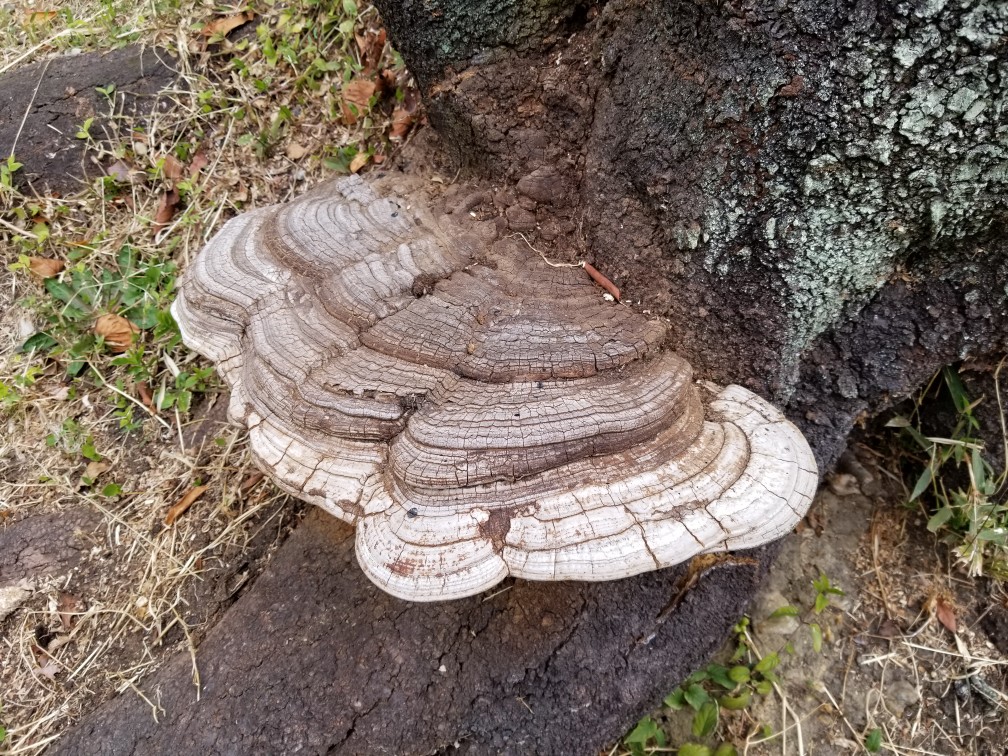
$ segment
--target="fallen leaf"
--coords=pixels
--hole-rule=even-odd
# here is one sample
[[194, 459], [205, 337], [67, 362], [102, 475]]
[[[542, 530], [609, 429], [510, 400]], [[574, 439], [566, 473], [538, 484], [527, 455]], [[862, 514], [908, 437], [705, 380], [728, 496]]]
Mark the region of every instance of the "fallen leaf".
[[[57, 603], [57, 612], [64, 632], [69, 632], [78, 621], [78, 616], [84, 611], [84, 605], [82, 601], [68, 592], [60, 591]], [[50, 646], [49, 650], [53, 650]]]
[[376, 82], [365, 79], [354, 79], [345, 85], [342, 92], [343, 104], [342, 102], [343, 118], [346, 124], [354, 124], [359, 116], [367, 111], [370, 101], [376, 90]]
[[351, 173], [356, 173], [368, 163], [370, 156], [365, 152], [359, 152], [354, 156], [349, 165], [349, 169]]
[[64, 269], [65, 265], [63, 261], [54, 259], [35, 257], [29, 257], [29, 268], [32, 273], [43, 279], [53, 278], [57, 275]]
[[50, 660], [43, 666], [38, 668], [36, 671], [54, 682], [56, 673], [59, 671], [59, 667], [54, 660]]
[[25, 21], [27, 25], [42, 24], [46, 24], [53, 20], [57, 15], [57, 11], [41, 11], [29, 9], [25, 9]]
[[260, 471], [253, 471], [243, 480], [239, 487], [239, 491], [243, 496], [253, 489], [257, 484], [263, 480], [264, 474]]
[[172, 182], [178, 182], [184, 175], [184, 167], [180, 161], [172, 155], [168, 154], [164, 158], [162, 166], [163, 175]]
[[177, 189], [173, 188], [164, 192], [159, 205], [155, 217], [152, 229], [155, 236], [168, 225], [174, 215], [176, 207], [179, 201], [179, 195]]
[[207, 484], [191, 488], [176, 504], [169, 509], [165, 517], [164, 524], [168, 526], [172, 525], [181, 515], [185, 513], [196, 500], [199, 499], [208, 488]]
[[954, 634], [957, 632], [957, 622], [955, 612], [953, 606], [943, 597], [939, 596], [935, 603], [935, 613], [940, 623], [949, 631]]
[[137, 385], [137, 391], [143, 404], [149, 408], [152, 408], [153, 402], [153, 394], [150, 387], [146, 381], [140, 381]]
[[126, 162], [121, 160], [117, 160], [106, 168], [106, 175], [110, 176], [116, 181], [120, 183], [132, 183], [134, 172]]
[[360, 58], [365, 71], [371, 72], [375, 70], [380, 62], [383, 55], [386, 39], [386, 31], [382, 28], [377, 30], [368, 30], [363, 34], [354, 34], [360, 53]]
[[389, 132], [389, 139], [402, 139], [406, 135], [413, 124], [415, 118], [415, 114], [407, 111], [404, 107], [396, 106], [393, 111], [392, 116], [392, 126]]
[[285, 152], [287, 157], [292, 160], [298, 160], [308, 154], [308, 149], [301, 145], [295, 142], [292, 142], [288, 144]]
[[194, 154], [189, 167], [189, 177], [191, 181], [198, 175], [201, 170], [209, 164], [209, 160], [203, 150], [199, 150]]
[[107, 313], [98, 317], [94, 327], [94, 334], [103, 337], [105, 343], [112, 352], [124, 352], [131, 346], [135, 334], [139, 333], [139, 329], [123, 317], [115, 314]]
[[94, 481], [103, 473], [110, 469], [110, 465], [103, 461], [90, 461], [86, 466], [83, 477], [87, 478], [92, 481]]
[[225, 36], [235, 29], [254, 18], [254, 12], [248, 11], [216, 18], [206, 24], [200, 31], [201, 36], [207, 37], [211, 37], [216, 35]]

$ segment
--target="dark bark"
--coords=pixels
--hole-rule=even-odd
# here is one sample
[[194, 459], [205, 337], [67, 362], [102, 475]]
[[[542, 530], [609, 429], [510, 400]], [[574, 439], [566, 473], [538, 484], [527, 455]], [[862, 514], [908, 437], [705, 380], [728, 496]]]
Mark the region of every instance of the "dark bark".
[[[442, 152], [412, 159], [415, 167], [442, 158], [469, 182], [490, 185], [505, 222], [554, 257], [586, 258], [618, 283], [633, 305], [670, 318], [673, 347], [690, 358], [701, 377], [742, 383], [781, 403], [806, 431], [825, 470], [838, 457], [853, 422], [913, 390], [941, 364], [1008, 348], [1004, 95], [1007, 4], [817, 0], [576, 4], [514, 0], [497, 6], [456, 0], [378, 0], [391, 34], [420, 83]], [[199, 649], [203, 694], [196, 705], [189, 656], [182, 651], [144, 688], [166, 709], [157, 726], [144, 702], [131, 694], [112, 700], [60, 743], [62, 752], [241, 752], [282, 750], [421, 753], [450, 748], [457, 739], [472, 752], [587, 753], [611, 742], [712, 651], [742, 611], [768, 561], [710, 570], [667, 615], [682, 570], [668, 570], [608, 584], [515, 584], [503, 595], [436, 606], [407, 606], [370, 586], [353, 563], [349, 531], [315, 514], [287, 541], [268, 571], [209, 634]]]
[[[78, 189], [82, 181], [103, 174], [102, 167], [85, 158], [86, 140], [76, 136], [87, 119], [93, 119], [89, 131], [98, 140], [117, 133], [119, 126], [114, 116], [148, 114], [154, 108], [158, 93], [178, 77], [171, 67], [172, 60], [165, 51], [131, 45], [108, 52], [60, 56], [24, 67], [0, 78], [0, 158], [13, 154], [23, 167], [14, 177], [22, 191], [29, 185], [37, 192], [69, 193]], [[108, 95], [98, 92], [98, 86], [107, 90]]]
[[390, 34], [418, 75], [433, 123], [463, 174], [508, 186], [536, 170], [554, 172], [555, 197], [548, 207], [523, 196], [554, 253], [587, 258], [617, 281], [629, 299], [673, 322], [673, 347], [690, 358], [702, 376], [744, 384], [783, 405], [808, 434], [824, 469], [836, 459], [854, 420], [908, 393], [943, 364], [1008, 347], [1008, 249], [1004, 241], [1008, 176], [1008, 131], [1004, 125], [1008, 5], [1002, 3], [886, 2], [649, 2], [626, 0], [588, 6], [535, 4], [509, 10], [535, 22], [490, 24], [459, 9], [467, 3], [378, 0]]

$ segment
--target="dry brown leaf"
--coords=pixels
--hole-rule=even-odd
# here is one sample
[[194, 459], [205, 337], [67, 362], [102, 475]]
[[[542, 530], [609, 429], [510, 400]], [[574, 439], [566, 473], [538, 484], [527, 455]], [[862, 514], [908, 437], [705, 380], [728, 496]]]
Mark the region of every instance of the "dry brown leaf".
[[389, 132], [389, 139], [402, 139], [407, 134], [413, 123], [415, 118], [415, 114], [407, 111], [404, 107], [396, 106], [393, 111], [392, 116], [392, 126]]
[[359, 152], [354, 156], [349, 165], [349, 169], [352, 173], [356, 173], [364, 167], [368, 163], [370, 156], [365, 152]]
[[140, 172], [136, 172], [123, 160], [119, 159], [114, 162], [105, 169], [106, 174], [111, 177], [116, 181], [120, 183], [133, 183], [134, 177]]
[[186, 512], [195, 501], [199, 499], [208, 488], [208, 485], [200, 485], [192, 488], [175, 504], [168, 510], [163, 523], [168, 526], [172, 525], [180, 516]]
[[29, 257], [29, 268], [32, 273], [43, 279], [53, 278], [61, 272], [66, 265], [60, 260], [36, 257]]
[[149, 385], [146, 381], [141, 381], [137, 383], [137, 391], [142, 402], [146, 406], [153, 409], [153, 401], [154, 399], [153, 394]]
[[38, 668], [36, 672], [46, 677], [51, 681], [55, 681], [55, 676], [59, 670], [59, 667], [54, 660], [49, 660], [45, 665]]
[[287, 157], [292, 160], [298, 160], [308, 154], [308, 149], [296, 142], [292, 142], [288, 144], [285, 152]]
[[216, 18], [206, 24], [200, 31], [201, 36], [210, 37], [217, 35], [225, 36], [235, 29], [254, 18], [254, 12], [248, 11]]
[[381, 61], [384, 51], [386, 36], [386, 31], [382, 28], [377, 30], [368, 30], [361, 34], [355, 33], [355, 38], [360, 54], [360, 59], [365, 71], [371, 72], [375, 70]]
[[124, 352], [131, 346], [135, 334], [139, 333], [139, 329], [123, 317], [115, 314], [107, 313], [98, 317], [94, 327], [94, 334], [103, 337], [105, 343], [112, 352]]
[[86, 466], [83, 476], [93, 481], [97, 479], [100, 475], [110, 469], [110, 465], [103, 461], [90, 461]]
[[164, 192], [159, 205], [152, 228], [154, 237], [168, 225], [174, 215], [176, 207], [179, 201], [179, 195], [177, 189], [173, 188]]
[[191, 181], [198, 175], [201, 170], [209, 164], [209, 160], [203, 150], [198, 150], [193, 156], [189, 168], [189, 177]]
[[954, 607], [943, 597], [939, 596], [935, 603], [935, 613], [940, 623], [949, 631], [954, 634], [957, 632], [957, 622]]
[[263, 480], [264, 474], [260, 471], [253, 471], [243, 480], [239, 487], [239, 491], [242, 495], [246, 495], [250, 491]]
[[31, 9], [25, 9], [25, 25], [46, 24], [53, 20], [58, 15], [56, 11], [43, 11]]
[[[57, 602], [57, 612], [64, 632], [70, 632], [78, 620], [79, 614], [83, 612], [84, 606], [82, 601], [68, 592], [60, 591]], [[55, 650], [50, 645], [49, 650]]]
[[344, 86], [342, 94], [343, 101], [342, 106], [344, 122], [348, 124], [354, 124], [359, 116], [368, 110], [371, 97], [375, 94], [376, 82], [365, 79], [354, 79]]
[[166, 178], [173, 182], [181, 180], [185, 173], [184, 167], [180, 161], [172, 155], [169, 154], [164, 157], [162, 168], [163, 173]]

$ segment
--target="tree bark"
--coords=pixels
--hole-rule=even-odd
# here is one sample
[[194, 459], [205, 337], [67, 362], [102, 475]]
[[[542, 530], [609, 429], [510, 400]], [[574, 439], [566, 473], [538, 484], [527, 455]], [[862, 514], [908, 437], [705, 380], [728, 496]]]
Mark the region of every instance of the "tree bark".
[[[618, 284], [632, 305], [670, 319], [673, 348], [691, 359], [700, 377], [744, 384], [785, 407], [812, 442], [824, 471], [836, 460], [856, 419], [911, 391], [943, 364], [1008, 348], [1008, 243], [1005, 238], [1008, 171], [1004, 100], [1008, 5], [1002, 2], [736, 1], [566, 3], [559, 0], [377, 0], [393, 40], [416, 76], [441, 143], [439, 156], [468, 182], [488, 185], [510, 228], [552, 257], [588, 260]], [[198, 648], [202, 690], [195, 704], [190, 655], [183, 650], [143, 688], [163, 709], [159, 726], [138, 696], [120, 696], [89, 716], [55, 748], [64, 753], [295, 750], [340, 753], [425, 753], [458, 749], [482, 753], [589, 753], [611, 743], [715, 648], [745, 606], [773, 553], [773, 547], [703, 573], [678, 605], [684, 567], [604, 584], [515, 584], [503, 594], [433, 606], [407, 605], [379, 592], [352, 565], [349, 530], [315, 514], [292, 535], [263, 575]]]
[[[536, 214], [539, 230], [532, 231], [526, 214], [514, 213], [522, 230], [556, 253], [585, 258], [616, 281], [629, 299], [673, 323], [673, 348], [688, 357], [703, 377], [746, 385], [785, 407], [808, 435], [824, 470], [835, 461], [854, 422], [915, 389], [942, 365], [1007, 348], [1008, 248], [1005, 243], [1008, 155], [1004, 83], [1008, 77], [1008, 5], [1000, 2], [763, 1], [749, 0], [658, 2], [623, 0], [602, 3], [490, 2], [377, 0], [392, 39], [416, 75], [445, 152], [466, 177], [518, 188], [525, 209]], [[521, 191], [544, 181], [550, 179], [547, 193]]]

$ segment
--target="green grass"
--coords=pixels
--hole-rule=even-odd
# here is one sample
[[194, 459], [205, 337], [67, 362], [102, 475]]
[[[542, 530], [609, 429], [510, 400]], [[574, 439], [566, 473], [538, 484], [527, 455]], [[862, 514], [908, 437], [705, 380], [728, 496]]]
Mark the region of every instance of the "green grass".
[[[1005, 414], [1000, 392], [1000, 373], [1004, 364], [1003, 360], [994, 373], [995, 396], [972, 399], [954, 368], [944, 368], [921, 393], [911, 418], [896, 416], [886, 426], [901, 429], [910, 466], [917, 469], [916, 478], [908, 497], [908, 504], [919, 503], [928, 515], [928, 529], [940, 536], [970, 576], [988, 575], [1001, 580], [1008, 579], [1008, 497], [1005, 490], [1008, 477], [1008, 440], [1005, 441], [1005, 471], [995, 476], [992, 460], [999, 450], [988, 450], [979, 435], [980, 427], [975, 411], [981, 401], [996, 402], [1002, 426], [999, 430], [1003, 438], [1008, 439], [1004, 423]], [[920, 426], [920, 409], [926, 402], [939, 400], [943, 394], [950, 398], [955, 408], [955, 424], [943, 435], [925, 435]]]

